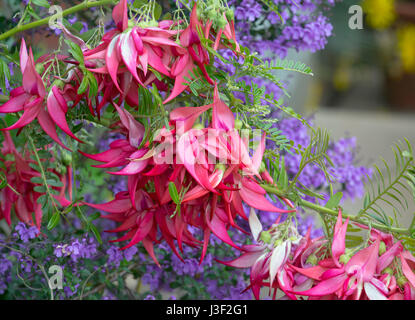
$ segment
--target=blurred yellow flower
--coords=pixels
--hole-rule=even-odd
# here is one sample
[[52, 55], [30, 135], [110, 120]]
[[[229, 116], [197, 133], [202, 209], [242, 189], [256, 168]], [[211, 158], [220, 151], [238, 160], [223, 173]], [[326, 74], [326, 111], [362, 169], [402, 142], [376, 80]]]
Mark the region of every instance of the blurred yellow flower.
[[409, 24], [405, 26], [398, 29], [397, 32], [398, 44], [400, 56], [402, 63], [403, 68], [405, 72], [415, 73], [415, 25]]
[[377, 29], [385, 29], [389, 27], [396, 19], [395, 5], [395, 0], [363, 0], [362, 7], [367, 16], [366, 17], [368, 23], [372, 28]]

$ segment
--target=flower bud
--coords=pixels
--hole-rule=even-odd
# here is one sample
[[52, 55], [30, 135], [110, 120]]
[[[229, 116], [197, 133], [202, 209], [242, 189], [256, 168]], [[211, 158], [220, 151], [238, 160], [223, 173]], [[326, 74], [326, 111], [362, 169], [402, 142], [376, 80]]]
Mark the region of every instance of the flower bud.
[[314, 254], [310, 254], [307, 259], [306, 262], [308, 264], [310, 264], [314, 266], [317, 265], [318, 261], [318, 259], [316, 255]]
[[216, 18], [217, 14], [217, 12], [213, 9], [209, 10], [206, 14], [208, 19], [210, 20], [214, 20]]
[[265, 171], [266, 170], [266, 166], [264, 162], [262, 161], [259, 168], [259, 173], [261, 173]]
[[408, 281], [406, 277], [402, 275], [403, 276], [398, 277], [397, 280], [397, 284], [401, 287], [403, 287]]
[[62, 163], [66, 166], [70, 165], [72, 162], [72, 154], [68, 152], [64, 152], [66, 151], [62, 152], [62, 158], [61, 156]]
[[233, 10], [229, 9], [228, 9], [225, 14], [226, 15], [226, 19], [229, 21], [233, 21], [234, 19], [234, 14]]
[[215, 169], [220, 171], [225, 172], [226, 170], [226, 166], [223, 164], [219, 164], [221, 163], [215, 165]]
[[45, 70], [44, 65], [41, 63], [39, 63], [35, 65], [35, 69], [38, 74], [42, 75]]
[[235, 129], [240, 130], [243, 126], [243, 122], [241, 120], [237, 119], [235, 121]]
[[217, 14], [214, 20], [214, 23], [218, 30], [219, 29], [224, 29], [228, 22], [226, 20], [223, 16], [217, 16]]
[[261, 240], [265, 243], [270, 243], [272, 237], [271, 236], [270, 232], [268, 231], [262, 231], [260, 234], [260, 240]]
[[274, 247], [276, 247], [280, 246], [283, 242], [283, 240], [281, 239], [277, 239], [274, 244]]
[[158, 27], [158, 21], [154, 20], [152, 20], [148, 22], [149, 26], [150, 27]]
[[63, 89], [63, 88], [65, 85], [64, 81], [60, 80], [61, 79], [57, 79], [52, 83], [52, 87], [55, 86], [61, 89]]
[[133, 20], [129, 20], [128, 23], [128, 28], [131, 28], [135, 26], [135, 22]]
[[381, 272], [384, 274], [388, 274], [392, 275], [393, 273], [394, 272], [392, 268], [388, 267], [386, 268]]
[[206, 127], [201, 123], [195, 123], [192, 128], [198, 130], [204, 129]]
[[57, 166], [56, 170], [59, 174], [64, 175], [67, 173], [67, 167], [65, 166]]
[[351, 258], [352, 257], [348, 254], [346, 253], [342, 255], [341, 255], [339, 259], [339, 262], [343, 264], [347, 264], [347, 263]]
[[386, 252], [386, 245], [382, 240], [379, 245], [379, 256], [380, 256]]

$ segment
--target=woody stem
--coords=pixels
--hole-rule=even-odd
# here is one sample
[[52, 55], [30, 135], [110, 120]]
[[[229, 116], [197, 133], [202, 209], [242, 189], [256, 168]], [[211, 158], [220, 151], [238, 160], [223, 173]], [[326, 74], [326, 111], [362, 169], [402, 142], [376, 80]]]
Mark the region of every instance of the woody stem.
[[82, 10], [88, 9], [94, 7], [103, 6], [116, 3], [114, 0], [102, 0], [94, 1], [90, 0], [86, 0], [79, 4], [45, 18], [29, 23], [23, 25], [19, 25], [1, 34], [0, 35], [0, 40], [6, 39], [18, 33], [34, 28], [44, 25], [48, 24], [50, 20], [55, 19], [69, 15]]

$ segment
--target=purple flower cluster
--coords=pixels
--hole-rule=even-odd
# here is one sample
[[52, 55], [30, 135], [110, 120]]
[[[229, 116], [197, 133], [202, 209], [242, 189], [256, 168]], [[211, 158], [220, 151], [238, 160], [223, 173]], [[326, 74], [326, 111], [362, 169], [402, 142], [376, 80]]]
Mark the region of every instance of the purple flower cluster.
[[262, 7], [257, 1], [253, 0], [247, 0], [243, 1], [236, 7], [234, 12], [235, 16], [238, 20], [245, 21], [253, 22], [254, 21], [260, 17], [262, 13]]
[[138, 252], [138, 250], [136, 246], [131, 247], [124, 250], [120, 250], [120, 248], [116, 246], [111, 246], [110, 248], [105, 251], [108, 256], [107, 264], [111, 266], [112, 267], [119, 267], [122, 260], [125, 258], [126, 261], [131, 261], [133, 258]]
[[329, 8], [335, 4], [335, 0], [303, 0], [299, 1], [283, 0], [273, 0], [274, 4], [277, 6], [281, 18], [273, 11], [266, 10], [261, 1], [251, 0], [237, 0], [229, 2], [235, 7], [236, 30], [239, 42], [243, 45], [248, 47], [262, 54], [270, 51], [281, 58], [285, 57], [289, 49], [294, 49], [298, 51], [306, 51], [315, 52], [324, 48], [327, 42], [327, 38], [332, 35], [332, 26], [329, 21], [321, 12], [320, 8]]
[[3, 294], [7, 288], [7, 282], [11, 280], [10, 273], [10, 271], [12, 267], [12, 262], [8, 259], [7, 258], [5, 254], [0, 255], [0, 294]]
[[39, 234], [39, 230], [34, 226], [30, 226], [28, 227], [25, 223], [21, 222], [20, 222], [16, 225], [15, 230], [17, 231], [14, 235], [15, 237], [20, 239], [23, 243], [26, 243], [35, 238]]
[[80, 242], [78, 239], [71, 240], [70, 244], [59, 244], [55, 245], [54, 252], [55, 256], [59, 258], [64, 257], [71, 257], [72, 261], [76, 262], [80, 259], [89, 259], [93, 257], [97, 252], [97, 244], [93, 238], [82, 238]]
[[[329, 38], [332, 34], [333, 28], [328, 18], [323, 15], [321, 8], [327, 9], [335, 5], [335, 0], [303, 0], [299, 1], [285, 0], [274, 0], [274, 4], [278, 7], [279, 16], [273, 11], [269, 11], [260, 0], [235, 0], [227, 2], [234, 7], [236, 36], [239, 43], [253, 51], [258, 52], [262, 59], [269, 62], [277, 58], [284, 59], [290, 50], [315, 52], [324, 49]], [[265, 87], [265, 94], [272, 94], [277, 99], [284, 96], [283, 91], [278, 85], [265, 79], [255, 78], [246, 76], [238, 79], [249, 84], [253, 82], [260, 87]], [[214, 65], [232, 75], [236, 72], [233, 64], [225, 64], [217, 59]], [[227, 59], [231, 59], [233, 54], [230, 50], [222, 50], [221, 54]], [[236, 93], [237, 98], [244, 100], [244, 94]], [[281, 85], [286, 86], [289, 81], [288, 77]]]

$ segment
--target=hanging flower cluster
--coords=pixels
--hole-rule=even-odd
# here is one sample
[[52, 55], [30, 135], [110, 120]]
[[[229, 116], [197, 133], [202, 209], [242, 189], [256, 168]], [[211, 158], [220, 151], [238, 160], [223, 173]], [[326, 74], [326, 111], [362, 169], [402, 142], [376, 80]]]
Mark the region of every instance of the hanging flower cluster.
[[267, 230], [262, 230], [262, 226], [255, 213], [252, 209], [249, 219], [252, 234], [257, 243], [252, 245], [245, 245], [242, 249], [243, 254], [237, 259], [230, 261], [219, 261], [226, 265], [238, 268], [251, 268], [251, 282], [250, 286], [256, 298], [260, 298], [260, 289], [266, 286], [275, 297], [279, 288], [288, 299], [306, 298], [310, 300], [414, 300], [414, 268], [415, 258], [411, 253], [403, 248], [401, 241], [397, 241], [390, 235], [372, 228], [367, 244], [353, 249], [346, 248], [345, 241], [349, 218], [343, 223], [341, 210], [339, 210], [338, 218], [333, 231], [333, 237], [331, 245], [322, 237], [310, 239], [310, 230], [305, 237], [299, 236], [289, 219], [282, 223], [277, 220], [273, 226]]
[[[4, 140], [1, 150], [1, 160], [4, 156], [4, 168], [0, 168], [0, 173], [1, 183], [5, 185], [0, 191], [0, 219], [5, 219], [8, 224], [11, 225], [11, 215], [13, 210], [19, 220], [30, 225], [36, 225], [40, 231], [43, 212], [41, 205], [38, 200], [40, 196], [44, 196], [46, 192], [36, 189], [42, 186], [42, 178], [40, 173], [32, 168], [31, 164], [37, 163], [31, 157], [31, 152], [26, 152], [23, 154], [19, 153], [14, 144], [9, 132], [3, 132]], [[65, 198], [66, 187], [72, 190], [71, 183], [71, 170], [69, 169], [68, 174], [62, 174], [53, 169], [48, 169], [58, 178], [59, 183], [59, 187], [55, 185], [50, 187], [58, 192], [52, 195], [57, 202], [63, 205], [66, 205], [71, 202]]]

